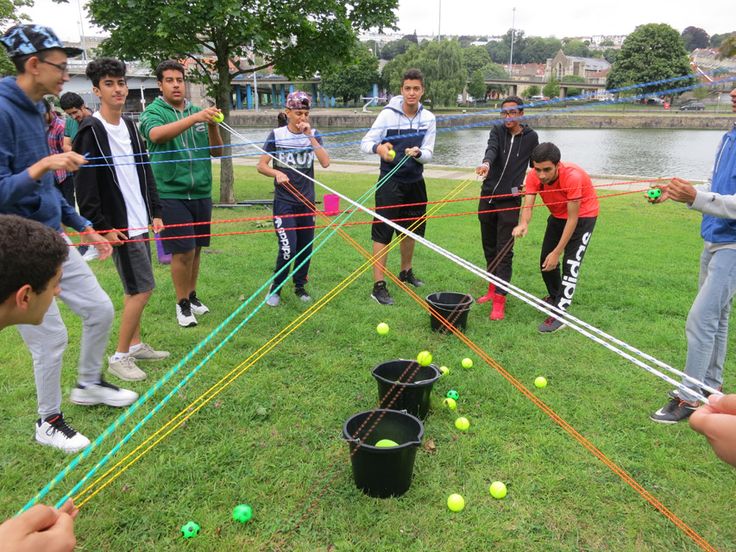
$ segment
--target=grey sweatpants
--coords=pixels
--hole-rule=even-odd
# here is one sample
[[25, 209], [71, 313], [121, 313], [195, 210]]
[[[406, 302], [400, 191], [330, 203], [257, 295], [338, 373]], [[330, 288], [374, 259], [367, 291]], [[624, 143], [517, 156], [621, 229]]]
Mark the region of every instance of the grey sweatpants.
[[[61, 292], [59, 298], [74, 312], [83, 319], [83, 327], [78, 368], [78, 380], [82, 385], [100, 382], [103, 359], [115, 312], [111, 300], [99, 284], [95, 276], [75, 247], [69, 247], [69, 257], [62, 267]], [[67, 331], [55, 300], [50, 305], [41, 325], [19, 325], [18, 329], [33, 358], [39, 415], [42, 419], [61, 411], [61, 374], [63, 357], [68, 341]]]

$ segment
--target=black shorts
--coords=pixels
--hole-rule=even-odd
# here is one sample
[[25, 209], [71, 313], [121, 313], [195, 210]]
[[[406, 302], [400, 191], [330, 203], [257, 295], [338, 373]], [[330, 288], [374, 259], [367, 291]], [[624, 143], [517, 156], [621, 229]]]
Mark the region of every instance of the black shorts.
[[[132, 241], [113, 247], [113, 260], [121, 280], [125, 295], [135, 295], [153, 290], [155, 286], [149, 241]], [[149, 234], [147, 233], [130, 238], [134, 240], [147, 240]]]
[[[175, 239], [165, 239], [161, 240], [165, 252], [169, 254], [186, 253], [198, 247], [206, 247], [210, 245], [210, 224], [212, 212], [212, 200], [209, 198], [188, 200], [184, 199], [161, 199], [164, 225], [183, 225], [164, 229], [160, 236], [164, 238], [179, 237]], [[201, 222], [206, 224], [191, 224]]]
[[[375, 202], [377, 213], [386, 218], [405, 228], [412, 227], [412, 232], [420, 236], [424, 236], [426, 221], [422, 218], [426, 212], [427, 193], [424, 179], [411, 183], [399, 183], [392, 180], [387, 181], [376, 191]], [[374, 218], [375, 222], [372, 226], [372, 241], [385, 245], [391, 242], [394, 232], [399, 235], [399, 231], [386, 224]], [[414, 226], [418, 219], [422, 219], [418, 225]], [[394, 205], [398, 207], [380, 208]]]

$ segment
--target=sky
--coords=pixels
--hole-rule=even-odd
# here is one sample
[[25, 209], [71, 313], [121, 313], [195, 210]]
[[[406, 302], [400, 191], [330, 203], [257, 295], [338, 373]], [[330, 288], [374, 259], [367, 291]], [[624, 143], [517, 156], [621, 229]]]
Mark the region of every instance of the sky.
[[[574, 1], [575, 8], [568, 8], [573, 2], [554, 3], [547, 0], [524, 0], [515, 9], [515, 28], [523, 30], [527, 36], [555, 36], [559, 38], [570, 36], [615, 35], [629, 34], [639, 25], [649, 23], [667, 23], [679, 31], [689, 26], [701, 27], [711, 35], [736, 31], [736, 10], [733, 0], [710, 0], [698, 10], [692, 2], [678, 7], [674, 2], [658, 0], [607, 0], [595, 2]], [[415, 31], [421, 35], [436, 35], [440, 31], [442, 35], [503, 35], [512, 25], [514, 2], [496, 2], [489, 0], [399, 0], [398, 25], [402, 33], [409, 34]], [[84, 0], [69, 0], [68, 4], [57, 4], [49, 0], [36, 0], [34, 8], [24, 9], [33, 22], [51, 26], [63, 40], [79, 41], [80, 25], [79, 1], [84, 5]], [[83, 24], [86, 35], [100, 34], [85, 19]]]

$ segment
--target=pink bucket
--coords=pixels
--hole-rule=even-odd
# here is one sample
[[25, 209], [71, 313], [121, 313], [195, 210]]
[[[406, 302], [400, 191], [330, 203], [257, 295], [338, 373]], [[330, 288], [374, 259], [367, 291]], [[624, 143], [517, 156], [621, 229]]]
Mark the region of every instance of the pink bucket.
[[335, 194], [326, 194], [323, 196], [324, 214], [330, 216], [337, 215], [340, 211], [340, 197]]

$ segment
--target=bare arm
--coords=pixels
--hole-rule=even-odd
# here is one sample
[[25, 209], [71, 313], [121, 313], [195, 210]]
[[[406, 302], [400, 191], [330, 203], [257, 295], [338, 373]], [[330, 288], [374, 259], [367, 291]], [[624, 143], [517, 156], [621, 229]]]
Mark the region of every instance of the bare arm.
[[195, 124], [200, 122], [211, 123], [214, 117], [221, 112], [215, 107], [209, 107], [177, 121], [152, 128], [149, 134], [149, 138], [153, 143], [160, 144], [168, 142], [181, 134], [190, 128]]
[[536, 193], [527, 193], [525, 196], [521, 212], [519, 224], [512, 230], [512, 236], [517, 237], [522, 237], [526, 235], [528, 231], [528, 225], [532, 217], [532, 211], [536, 198]]
[[549, 271], [555, 269], [558, 265], [560, 257], [573, 234], [579, 219], [580, 200], [577, 200], [568, 202], [567, 209], [568, 213], [568, 217], [558, 244], [553, 251], [548, 254], [542, 265], [542, 271]]
[[212, 147], [210, 150], [210, 155], [214, 157], [221, 157], [224, 151], [223, 144], [223, 140], [219, 129], [219, 125], [215, 123], [211, 122], [208, 125], [208, 132], [209, 142], [210, 146], [220, 146], [218, 147]]
[[283, 172], [268, 166], [271, 158], [268, 154], [262, 154], [259, 158], [257, 166], [257, 171], [261, 174], [268, 177], [274, 178], [278, 184], [288, 183], [289, 181], [288, 176]]

